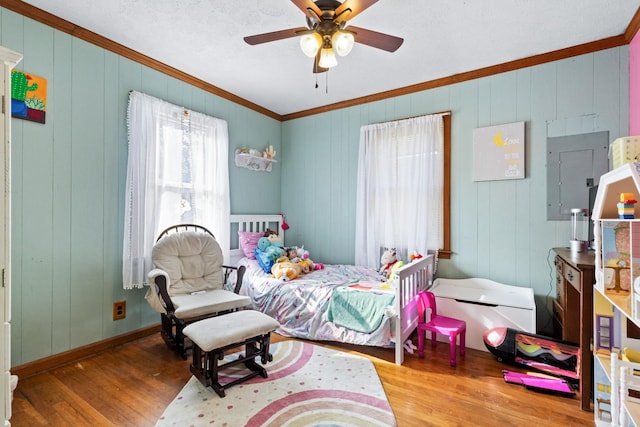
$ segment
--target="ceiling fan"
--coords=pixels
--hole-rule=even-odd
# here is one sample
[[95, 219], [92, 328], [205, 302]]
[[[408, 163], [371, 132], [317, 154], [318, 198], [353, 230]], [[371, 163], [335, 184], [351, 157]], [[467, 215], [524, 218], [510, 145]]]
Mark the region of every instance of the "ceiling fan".
[[295, 37], [300, 37], [301, 50], [308, 56], [314, 58], [313, 73], [323, 73], [337, 64], [336, 53], [341, 56], [346, 56], [352, 49], [354, 42], [363, 44], [390, 52], [394, 52], [403, 44], [403, 39], [398, 37], [350, 25], [346, 23], [379, 0], [346, 0], [342, 2], [335, 0], [291, 0], [306, 16], [307, 27], [299, 27], [244, 37], [245, 41], [251, 45], [255, 45]]

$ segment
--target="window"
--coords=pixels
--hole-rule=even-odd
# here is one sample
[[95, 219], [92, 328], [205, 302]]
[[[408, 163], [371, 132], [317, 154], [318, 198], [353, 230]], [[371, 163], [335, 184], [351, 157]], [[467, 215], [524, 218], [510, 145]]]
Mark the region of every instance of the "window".
[[130, 94], [128, 113], [129, 156], [128, 160], [123, 251], [123, 281], [125, 289], [144, 286], [147, 281], [147, 273], [152, 268], [151, 253], [155, 240], [160, 232], [171, 225], [185, 223], [194, 223], [205, 226], [214, 233], [227, 259], [229, 248], [229, 219], [230, 203], [228, 169], [228, 134], [226, 121], [191, 111], [135, 91]]
[[449, 130], [450, 116], [446, 114], [436, 114], [391, 122], [362, 126], [361, 131], [358, 171], [356, 221], [356, 264], [378, 266], [382, 248], [396, 248], [403, 259], [408, 259], [408, 255], [415, 251], [421, 253], [445, 251], [448, 256], [449, 204], [448, 178], [449, 170]]

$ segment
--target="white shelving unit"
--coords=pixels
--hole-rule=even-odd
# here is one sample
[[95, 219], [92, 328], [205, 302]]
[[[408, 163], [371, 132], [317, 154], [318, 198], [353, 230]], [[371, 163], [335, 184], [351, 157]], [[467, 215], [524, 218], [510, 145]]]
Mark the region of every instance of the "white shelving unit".
[[[593, 394], [594, 418], [596, 426], [631, 426], [640, 427], [640, 363], [631, 362], [637, 358], [631, 356], [632, 351], [640, 351], [640, 265], [640, 218], [640, 212], [636, 213], [637, 219], [619, 219], [617, 207], [621, 193], [633, 193], [635, 197], [640, 197], [640, 163], [629, 163], [610, 171], [601, 177], [592, 215], [594, 222], [595, 254], [594, 323], [594, 387]], [[612, 320], [608, 332], [599, 329], [608, 324], [598, 321], [608, 317]], [[603, 342], [599, 338], [603, 333], [607, 337]]]

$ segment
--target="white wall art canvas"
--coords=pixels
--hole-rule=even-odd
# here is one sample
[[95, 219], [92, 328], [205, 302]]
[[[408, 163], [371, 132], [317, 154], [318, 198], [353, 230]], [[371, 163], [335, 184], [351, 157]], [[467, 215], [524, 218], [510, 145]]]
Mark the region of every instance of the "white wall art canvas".
[[473, 129], [473, 181], [481, 181], [519, 179], [525, 178], [525, 121], [507, 124]]

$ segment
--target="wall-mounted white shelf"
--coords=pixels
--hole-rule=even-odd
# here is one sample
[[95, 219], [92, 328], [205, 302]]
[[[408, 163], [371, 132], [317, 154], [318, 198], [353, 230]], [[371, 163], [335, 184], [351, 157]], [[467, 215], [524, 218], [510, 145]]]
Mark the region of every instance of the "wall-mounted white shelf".
[[246, 153], [242, 153], [240, 149], [236, 149], [235, 154], [235, 165], [238, 167], [242, 167], [250, 170], [259, 171], [265, 171], [270, 172], [272, 169], [272, 164], [278, 162], [274, 159], [270, 159], [262, 157], [256, 156]]

